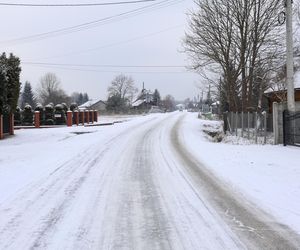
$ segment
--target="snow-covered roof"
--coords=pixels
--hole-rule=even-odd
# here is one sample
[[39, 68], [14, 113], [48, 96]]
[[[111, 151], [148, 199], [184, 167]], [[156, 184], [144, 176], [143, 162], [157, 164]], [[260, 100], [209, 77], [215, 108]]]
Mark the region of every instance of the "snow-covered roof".
[[79, 106], [79, 108], [91, 107], [93, 105], [99, 102], [103, 102], [101, 100], [97, 99], [92, 99], [88, 101]]
[[220, 102], [218, 101], [215, 102], [210, 105], [215, 106], [220, 105]]
[[[283, 84], [278, 84], [279, 87], [273, 88], [269, 88], [263, 92], [266, 94], [268, 94], [273, 92], [282, 91], [284, 88], [285, 90], [285, 84], [281, 83]], [[300, 88], [300, 71], [296, 71], [294, 74], [294, 88]]]
[[296, 88], [300, 88], [300, 71], [297, 71], [294, 75], [294, 87]]
[[141, 104], [145, 102], [145, 99], [138, 99], [140, 100], [136, 100], [132, 105], [134, 107], [140, 106]]

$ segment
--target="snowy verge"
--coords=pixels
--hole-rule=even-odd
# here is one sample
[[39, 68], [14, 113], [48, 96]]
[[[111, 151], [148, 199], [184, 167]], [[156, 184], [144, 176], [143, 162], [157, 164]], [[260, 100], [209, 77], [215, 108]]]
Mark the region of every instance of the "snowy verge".
[[220, 129], [219, 122], [215, 121], [201, 120], [194, 114], [187, 114], [182, 124], [181, 131], [181, 137], [189, 151], [193, 153], [198, 160], [204, 163], [214, 174], [222, 179], [236, 191], [278, 219], [278, 221], [288, 225], [300, 234], [300, 152], [300, 148], [294, 147], [284, 147], [280, 145], [247, 145], [244, 141], [239, 144], [222, 143], [217, 143], [209, 141], [209, 136], [202, 130], [208, 130], [209, 127], [211, 131]]

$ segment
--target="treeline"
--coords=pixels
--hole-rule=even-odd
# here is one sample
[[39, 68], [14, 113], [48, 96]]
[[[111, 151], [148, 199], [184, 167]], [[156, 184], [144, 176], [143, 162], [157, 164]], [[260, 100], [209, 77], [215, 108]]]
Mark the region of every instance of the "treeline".
[[175, 98], [168, 94], [165, 98], [161, 98], [159, 91], [156, 88], [153, 92], [143, 88], [140, 92], [135, 84], [134, 80], [131, 76], [127, 76], [123, 74], [119, 74], [112, 81], [110, 85], [107, 90], [108, 94], [107, 103], [107, 111], [114, 112], [127, 112], [132, 109], [135, 102], [140, 100], [141, 102], [140, 106], [135, 108], [142, 110], [146, 110], [149, 109], [153, 106], [157, 106], [163, 110], [168, 110], [170, 111], [175, 110]]
[[[175, 99], [169, 94], [162, 99], [159, 92], [156, 88], [153, 92], [149, 90], [143, 89], [139, 92], [138, 88], [136, 87], [134, 79], [130, 76], [121, 74], [114, 77], [107, 90], [107, 99], [103, 100], [106, 104], [107, 111], [112, 112], [127, 112], [131, 110], [134, 102], [139, 99], [143, 99], [149, 104], [142, 109], [150, 109], [152, 106], [156, 106], [164, 110], [169, 110], [171, 111], [175, 109]], [[31, 82], [25, 82], [24, 86], [19, 99], [19, 104], [22, 110], [27, 103], [34, 109], [39, 102], [44, 106], [50, 103], [56, 104], [65, 103], [69, 106], [72, 103], [76, 103], [80, 105], [90, 100], [87, 93], [75, 92], [69, 96], [66, 93], [62, 88], [59, 78], [54, 73], [48, 73], [41, 78], [35, 91], [34, 92], [30, 83]]]
[[20, 95], [19, 106], [23, 109], [27, 103], [34, 108], [36, 107], [37, 103], [39, 103], [45, 106], [50, 103], [58, 104], [65, 103], [69, 106], [72, 102], [76, 103], [80, 105], [88, 101], [89, 97], [87, 93], [83, 93], [75, 92], [71, 95], [67, 95], [65, 91], [62, 89], [60, 80], [54, 73], [48, 73], [41, 77], [36, 91], [33, 91], [32, 87], [30, 82], [25, 82], [23, 90]]
[[[4, 52], [0, 57], [0, 114], [14, 114], [18, 105], [23, 110], [29, 104], [33, 110], [38, 106], [45, 106], [51, 103], [55, 105], [64, 103], [68, 106], [75, 102], [78, 106], [90, 100], [87, 93], [75, 92], [69, 96], [64, 90], [58, 77], [53, 73], [48, 73], [41, 77], [36, 89], [33, 90], [30, 82], [26, 81], [23, 86], [20, 82], [20, 76], [21, 70], [20, 63], [20, 59], [12, 54], [7, 57]], [[139, 92], [132, 77], [121, 74], [115, 77], [110, 84], [107, 90], [107, 100], [105, 100], [107, 111], [118, 112], [127, 112], [135, 108], [144, 111], [154, 106], [166, 111], [170, 111], [175, 110], [175, 99], [170, 94], [162, 98], [158, 90], [156, 88], [154, 91], [143, 89]], [[136, 102], [140, 102], [140, 105], [132, 105]]]

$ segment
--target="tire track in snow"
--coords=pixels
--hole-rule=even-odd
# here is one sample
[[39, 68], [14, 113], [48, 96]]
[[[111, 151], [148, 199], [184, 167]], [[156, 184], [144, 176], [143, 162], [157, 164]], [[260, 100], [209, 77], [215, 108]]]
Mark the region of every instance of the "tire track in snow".
[[[243, 249], [244, 246], [225, 223], [221, 223], [215, 211], [204, 201], [199, 193], [195, 191], [194, 187], [187, 178], [183, 171], [181, 162], [177, 159], [176, 151], [174, 155], [171, 131], [179, 116], [175, 116], [176, 120], [169, 122], [165, 129], [159, 131], [159, 148], [153, 158], [161, 160], [155, 163], [164, 166], [164, 173], [157, 172], [157, 178], [159, 179], [164, 190], [162, 197], [171, 224], [173, 229], [173, 240], [176, 244], [173, 243], [173, 249], [227, 249], [231, 250], [236, 249]], [[169, 183], [166, 185], [166, 181]], [[175, 239], [178, 239], [176, 243]]]
[[[32, 231], [35, 240], [32, 248], [40, 247], [42, 238], [46, 236], [46, 233], [54, 227], [58, 221], [62, 219], [64, 214], [64, 210], [70, 205], [75, 196], [76, 191], [79, 189], [90, 173], [91, 170], [107, 149], [105, 149], [96, 156], [97, 157], [90, 160], [84, 160], [76, 162], [72, 161], [65, 165], [61, 173], [57, 172], [57, 175], [47, 181], [37, 191], [35, 186], [28, 191], [29, 195], [23, 196], [13, 205], [18, 207], [16, 211], [12, 211], [17, 214], [11, 218], [7, 224], [5, 224], [0, 234], [0, 242], [6, 242], [3, 248], [7, 248], [18, 240], [23, 241], [18, 237], [22, 238], [23, 230], [23, 224]], [[31, 191], [34, 195], [33, 197], [29, 196]], [[62, 198], [57, 194], [62, 194], [63, 198]]]
[[117, 212], [109, 213], [108, 217], [113, 218], [112, 226], [108, 227], [107, 233], [102, 240], [101, 247], [105, 249], [172, 249], [170, 245], [168, 233], [169, 227], [159, 199], [160, 194], [156, 186], [153, 181], [153, 171], [150, 158], [150, 148], [154, 145], [151, 142], [152, 133], [174, 114], [172, 114], [159, 121], [152, 124], [145, 125], [146, 129], [142, 128], [136, 131], [133, 137], [137, 139], [125, 148], [120, 158], [113, 163], [122, 166], [121, 173], [120, 184], [117, 188], [119, 194], [114, 198], [119, 205]]
[[121, 165], [123, 170], [120, 174], [120, 184], [117, 189], [118, 195], [113, 197], [109, 204], [118, 206], [117, 212], [113, 211], [104, 215], [108, 218], [105, 224], [111, 223], [111, 226], [103, 227], [106, 232], [100, 248], [105, 249], [168, 249], [179, 250], [184, 249], [188, 250], [195, 249], [241, 249], [241, 244], [231, 231], [223, 228], [224, 223], [217, 221], [209, 208], [201, 203], [183, 177], [179, 172], [180, 168], [174, 158], [173, 152], [169, 152], [170, 142], [170, 129], [177, 119], [177, 113], [160, 122], [136, 132], [134, 136], [135, 141], [123, 152], [123, 156], [114, 163]]
[[220, 215], [240, 238], [246, 245], [250, 249], [299, 249], [300, 243], [299, 236], [289, 228], [276, 222], [275, 219], [265, 213], [248, 201], [246, 201], [236, 195], [218, 179], [186, 150], [180, 139], [179, 133], [181, 123], [184, 119], [184, 115], [181, 115], [178, 119], [177, 123], [173, 126], [172, 133], [173, 144], [176, 151], [183, 164], [182, 164], [192, 181], [200, 192], [206, 194], [207, 199], [215, 208]]

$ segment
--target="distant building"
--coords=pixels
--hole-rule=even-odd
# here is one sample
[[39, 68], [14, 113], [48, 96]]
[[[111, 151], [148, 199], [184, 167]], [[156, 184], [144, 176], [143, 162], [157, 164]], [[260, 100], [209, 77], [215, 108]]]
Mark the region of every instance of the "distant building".
[[106, 107], [107, 105], [104, 101], [97, 99], [92, 99], [83, 104], [78, 107], [79, 109], [83, 110], [87, 109], [92, 110], [102, 111], [106, 111]]
[[220, 114], [221, 113], [220, 108], [220, 103], [221, 102], [217, 101], [211, 104], [211, 112], [214, 114]]
[[155, 105], [153, 99], [153, 93], [149, 90], [147, 90], [143, 88], [143, 89], [137, 98], [132, 104], [132, 107], [136, 109], [143, 110], [150, 109], [151, 107], [151, 106]]
[[177, 110], [182, 111], [185, 109], [185, 105], [183, 104], [177, 104], [176, 107]]

